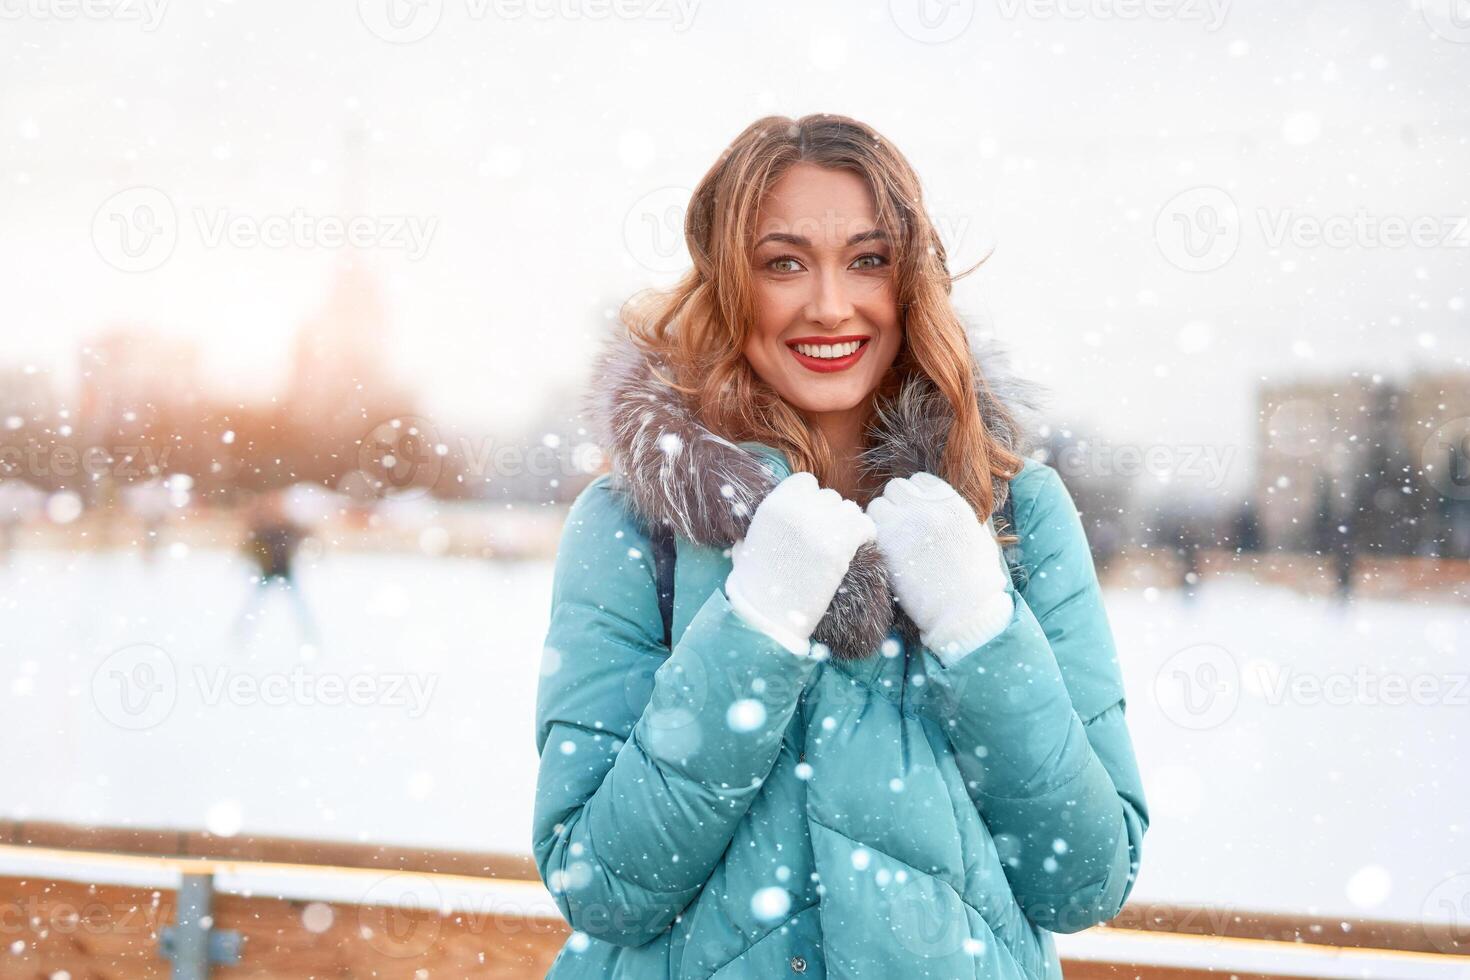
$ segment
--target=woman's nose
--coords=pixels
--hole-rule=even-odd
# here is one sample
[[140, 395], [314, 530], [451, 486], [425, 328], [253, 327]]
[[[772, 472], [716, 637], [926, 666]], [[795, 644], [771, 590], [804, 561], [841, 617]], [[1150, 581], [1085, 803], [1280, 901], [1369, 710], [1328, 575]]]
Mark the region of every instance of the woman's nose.
[[808, 304], [807, 315], [810, 320], [828, 326], [837, 325], [851, 318], [853, 311], [853, 305], [840, 270], [826, 270], [813, 278], [813, 292]]

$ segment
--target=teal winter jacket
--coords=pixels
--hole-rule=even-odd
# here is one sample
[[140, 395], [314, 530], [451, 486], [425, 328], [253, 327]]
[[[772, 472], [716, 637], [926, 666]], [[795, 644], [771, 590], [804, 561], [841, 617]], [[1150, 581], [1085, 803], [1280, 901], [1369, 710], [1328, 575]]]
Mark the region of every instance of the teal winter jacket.
[[[845, 978], [1057, 978], [1062, 976], [1051, 933], [1082, 930], [1115, 917], [1133, 887], [1149, 817], [1125, 717], [1125, 699], [1114, 644], [1080, 516], [1055, 469], [1029, 458], [1009, 484], [1021, 565], [1012, 619], [1003, 633], [945, 667], [932, 652], [896, 628], [862, 657], [795, 656], [734, 613], [722, 588], [731, 566], [728, 548], [676, 536], [672, 647], [665, 646], [645, 513], [613, 473], [595, 478], [573, 502], [561, 537], [537, 699], [535, 738], [540, 760], [531, 844], [542, 877], [573, 931], [547, 976], [646, 980], [799, 976]], [[767, 445], [719, 443], [761, 461], [776, 481], [791, 472], [784, 453]]]

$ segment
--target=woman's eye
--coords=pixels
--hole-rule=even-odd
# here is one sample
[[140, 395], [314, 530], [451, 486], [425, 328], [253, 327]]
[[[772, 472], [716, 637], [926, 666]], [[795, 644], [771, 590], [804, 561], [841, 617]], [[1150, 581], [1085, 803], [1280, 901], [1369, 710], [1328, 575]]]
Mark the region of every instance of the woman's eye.
[[782, 256], [771, 260], [766, 263], [766, 267], [777, 272], [791, 272], [800, 271], [801, 267], [799, 262], [794, 257], [788, 256]]
[[887, 258], [877, 253], [870, 253], [859, 257], [854, 262], [852, 267], [859, 268], [879, 268], [887, 264]]

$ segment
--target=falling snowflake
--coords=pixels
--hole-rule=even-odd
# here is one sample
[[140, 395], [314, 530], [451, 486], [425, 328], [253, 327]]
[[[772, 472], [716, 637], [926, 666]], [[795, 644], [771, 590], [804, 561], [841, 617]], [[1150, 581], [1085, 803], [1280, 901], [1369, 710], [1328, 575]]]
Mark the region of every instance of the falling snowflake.
[[762, 703], [753, 699], [740, 699], [731, 704], [727, 712], [726, 719], [728, 725], [732, 731], [743, 733], [754, 731], [762, 725], [766, 718], [766, 709]]
[[783, 918], [788, 913], [790, 906], [790, 893], [780, 886], [770, 886], [759, 889], [752, 895], [751, 904], [752, 913], [759, 921], [768, 922]]

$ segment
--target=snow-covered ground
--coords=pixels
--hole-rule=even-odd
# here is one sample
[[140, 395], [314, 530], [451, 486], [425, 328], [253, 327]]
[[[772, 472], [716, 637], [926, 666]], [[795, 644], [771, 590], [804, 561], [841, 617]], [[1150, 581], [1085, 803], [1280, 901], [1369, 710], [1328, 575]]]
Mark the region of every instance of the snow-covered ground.
[[[320, 648], [299, 650], [291, 606], [282, 592], [271, 595], [258, 636], [233, 644], [229, 629], [250, 588], [244, 562], [227, 552], [163, 552], [151, 567], [134, 555], [20, 551], [0, 571], [0, 703], [6, 723], [0, 816], [114, 825], [163, 826], [526, 853], [535, 776], [534, 697], [550, 595], [550, 563], [498, 564], [467, 559], [332, 554], [302, 568], [303, 593], [323, 633]], [[1210, 583], [1192, 606], [1173, 593], [1111, 592], [1107, 604], [1124, 666], [1130, 719], [1153, 814], [1134, 900], [1448, 922], [1470, 892], [1470, 790], [1463, 761], [1470, 747], [1470, 608], [1363, 600], [1346, 607], [1234, 579]]]
[[1124, 669], [1131, 729], [1145, 779], [1152, 820], [1135, 895], [1139, 900], [1408, 920], [1470, 921], [1470, 787], [1465, 762], [1470, 740], [1470, 609], [1462, 605], [1355, 600], [1347, 606], [1237, 579], [1206, 584], [1196, 606], [1187, 606], [1178, 594], [1109, 593], [1108, 608]]

